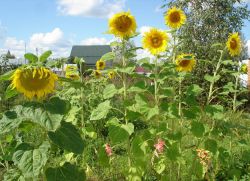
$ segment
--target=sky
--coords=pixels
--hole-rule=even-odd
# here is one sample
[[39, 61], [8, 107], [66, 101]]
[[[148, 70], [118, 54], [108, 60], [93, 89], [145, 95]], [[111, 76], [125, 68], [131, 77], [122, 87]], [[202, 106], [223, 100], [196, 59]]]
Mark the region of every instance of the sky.
[[[107, 44], [113, 40], [113, 36], [105, 33], [108, 29], [108, 18], [115, 13], [122, 11], [130, 11], [136, 18], [138, 28], [137, 31], [142, 33], [146, 31], [151, 27], [156, 27], [162, 29], [169, 29], [165, 26], [163, 14], [165, 10], [160, 8], [163, 3], [163, 0], [0, 0], [0, 54], [5, 53], [9, 50], [17, 57], [22, 57], [25, 52], [25, 47], [27, 52], [35, 53], [37, 48], [39, 54], [47, 50], [53, 50], [53, 57], [69, 57], [72, 45], [102, 45]], [[243, 32], [249, 46], [249, 56], [250, 54], [250, 22], [246, 22], [243, 29]], [[140, 46], [140, 37], [135, 40], [136, 45]], [[245, 0], [249, 4], [250, 6], [250, 0]]]

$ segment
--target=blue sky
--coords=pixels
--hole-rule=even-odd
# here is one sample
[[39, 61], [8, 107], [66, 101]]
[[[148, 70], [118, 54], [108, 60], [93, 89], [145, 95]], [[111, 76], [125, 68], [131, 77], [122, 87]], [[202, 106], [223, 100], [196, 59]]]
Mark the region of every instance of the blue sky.
[[[163, 0], [1, 0], [0, 5], [0, 53], [2, 53], [9, 49], [17, 56], [20, 57], [24, 54], [25, 44], [28, 52], [34, 52], [37, 47], [39, 52], [49, 49], [53, 50], [55, 56], [68, 56], [72, 45], [77, 44], [91, 45], [94, 44], [107, 44], [113, 37], [104, 33], [108, 28], [108, 17], [113, 13], [128, 9], [136, 18], [138, 26], [138, 31], [145, 31], [149, 25], [163, 29], [168, 29], [164, 24], [163, 11], [158, 8], [163, 4]], [[250, 23], [247, 21], [243, 31], [247, 40], [250, 40]], [[138, 38], [135, 43], [139, 44]]]

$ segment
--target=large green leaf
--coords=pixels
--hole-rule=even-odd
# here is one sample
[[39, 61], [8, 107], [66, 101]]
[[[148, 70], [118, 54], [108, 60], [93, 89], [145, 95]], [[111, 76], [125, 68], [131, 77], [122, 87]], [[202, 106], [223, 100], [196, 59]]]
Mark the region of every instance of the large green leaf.
[[109, 52], [105, 54], [100, 58], [104, 61], [109, 61], [114, 60], [115, 56], [115, 53], [111, 52]]
[[113, 97], [118, 91], [115, 86], [114, 84], [110, 84], [106, 86], [103, 92], [103, 95], [104, 99], [108, 99]]
[[13, 154], [13, 159], [14, 163], [21, 171], [25, 178], [36, 178], [40, 175], [42, 170], [46, 163], [48, 159], [48, 151], [50, 147], [50, 145], [48, 141], [44, 141], [38, 148], [34, 148], [30, 145], [23, 143], [16, 148], [17, 151]]
[[39, 57], [39, 61], [42, 62], [46, 62], [48, 58], [52, 55], [52, 51], [50, 50], [49, 50], [45, 52]]
[[107, 100], [104, 102], [99, 104], [97, 108], [92, 111], [90, 118], [90, 120], [98, 120], [106, 118], [107, 114], [108, 114], [110, 109], [111, 109], [110, 102], [111, 101]]
[[191, 124], [191, 131], [194, 136], [198, 137], [202, 137], [205, 132], [205, 128], [203, 124], [199, 122], [193, 121]]
[[15, 71], [16, 70], [12, 70], [10, 71], [9, 71], [2, 75], [0, 75], [0, 83], [2, 81], [6, 81], [11, 79], [11, 77]]
[[62, 167], [50, 168], [47, 169], [45, 173], [47, 181], [84, 181], [86, 180], [86, 176], [84, 171], [78, 168], [77, 166], [72, 164], [68, 162], [66, 162]]
[[38, 61], [38, 57], [35, 55], [31, 53], [27, 53], [24, 55], [25, 59], [26, 59], [30, 62], [28, 63], [36, 63]]
[[128, 125], [124, 124], [114, 124], [109, 126], [109, 136], [112, 142], [114, 143], [118, 143], [125, 142], [134, 131], [134, 125], [131, 123], [126, 124]]
[[173, 143], [172, 145], [168, 146], [167, 145], [167, 150], [166, 154], [168, 158], [172, 161], [176, 161], [179, 156], [181, 155], [180, 152], [179, 147], [177, 142]]
[[204, 144], [205, 145], [205, 149], [213, 153], [214, 154], [216, 154], [218, 148], [217, 143], [215, 140], [211, 139], [207, 139]]
[[[18, 127], [21, 122], [26, 121], [30, 121], [38, 124], [43, 127], [48, 131], [55, 130], [60, 126], [60, 122], [63, 120], [64, 116], [68, 111], [70, 107], [70, 105], [68, 101], [63, 100], [56, 97], [54, 97], [44, 104], [32, 102], [26, 104], [22, 106], [21, 105], [17, 106], [11, 111], [6, 112], [7, 113], [3, 115], [3, 117], [0, 121], [0, 134], [3, 134], [8, 132]], [[12, 113], [13, 116], [9, 116], [6, 114]]]
[[6, 90], [5, 92], [4, 99], [7, 100], [11, 98], [17, 96], [15, 95], [19, 95], [18, 94], [17, 90], [12, 88], [11, 85], [9, 85]]
[[83, 140], [75, 127], [75, 126], [68, 122], [62, 122], [60, 127], [54, 132], [51, 131], [47, 133], [52, 142], [62, 148], [68, 151], [70, 151], [77, 154], [81, 154], [82, 153], [84, 148], [84, 144]]

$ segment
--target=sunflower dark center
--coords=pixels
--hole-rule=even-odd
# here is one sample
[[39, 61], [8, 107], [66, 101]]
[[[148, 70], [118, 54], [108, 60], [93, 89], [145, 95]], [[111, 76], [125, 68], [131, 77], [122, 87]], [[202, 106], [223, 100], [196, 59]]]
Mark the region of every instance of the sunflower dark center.
[[181, 60], [179, 64], [181, 67], [187, 67], [189, 64], [190, 60]]
[[153, 47], [157, 48], [161, 46], [162, 44], [162, 39], [159, 37], [152, 37], [151, 42], [153, 46]]
[[116, 28], [119, 30], [117, 31], [124, 32], [128, 31], [132, 24], [132, 22], [131, 18], [127, 17], [129, 16], [123, 15], [121, 16], [116, 20], [115, 25], [116, 23]]
[[233, 38], [230, 42], [230, 46], [232, 49], [236, 49], [237, 47], [237, 41], [234, 39]]
[[170, 21], [173, 23], [178, 23], [180, 20], [181, 19], [180, 14], [179, 12], [174, 12], [170, 14]]

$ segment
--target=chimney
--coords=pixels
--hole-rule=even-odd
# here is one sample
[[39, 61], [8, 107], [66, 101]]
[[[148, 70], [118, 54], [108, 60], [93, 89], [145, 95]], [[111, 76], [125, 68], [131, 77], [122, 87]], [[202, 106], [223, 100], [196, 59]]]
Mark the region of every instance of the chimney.
[[248, 58], [248, 69], [247, 76], [248, 74], [248, 79], [247, 86], [248, 84], [248, 89], [250, 89], [250, 58]]

